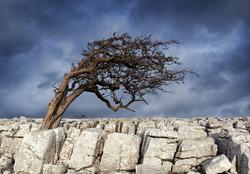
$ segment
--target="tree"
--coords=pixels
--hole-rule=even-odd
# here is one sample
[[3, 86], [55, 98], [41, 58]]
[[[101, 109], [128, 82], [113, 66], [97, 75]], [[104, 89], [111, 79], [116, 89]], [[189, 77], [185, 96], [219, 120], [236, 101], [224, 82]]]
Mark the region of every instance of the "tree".
[[121, 35], [114, 34], [109, 38], [88, 43], [87, 49], [82, 52], [83, 57], [78, 64], [73, 65], [70, 71], [64, 75], [64, 77], [59, 87], [55, 87], [55, 95], [48, 105], [48, 109], [42, 124], [41, 129], [49, 129], [58, 127], [63, 114], [70, 104], [80, 95], [84, 92], [89, 92], [95, 94], [97, 98], [106, 104], [111, 110], [116, 111], [120, 109], [126, 109], [130, 111], [134, 111], [129, 107], [132, 103], [141, 101], [147, 103], [144, 97], [148, 94], [156, 94], [160, 90], [164, 91], [163, 86], [168, 86], [174, 82], [178, 83], [182, 83], [186, 74], [191, 71], [173, 65], [180, 65], [181, 63], [178, 58], [172, 56], [168, 56], [163, 52], [171, 45], [179, 43], [175, 40], [165, 41], [152, 40], [151, 35], [145, 35], [133, 38], [126, 33]]

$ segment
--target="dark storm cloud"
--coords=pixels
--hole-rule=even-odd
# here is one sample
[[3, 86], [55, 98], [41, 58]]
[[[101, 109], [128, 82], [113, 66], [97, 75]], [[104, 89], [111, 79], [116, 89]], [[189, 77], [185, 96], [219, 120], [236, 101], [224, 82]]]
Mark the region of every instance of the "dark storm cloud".
[[[17, 1], [9, 0], [11, 1], [1, 1], [0, 4], [0, 59], [0, 68], [1, 74], [5, 74], [5, 76], [1, 76], [1, 81], [6, 81], [0, 85], [7, 85], [9, 84], [8, 80], [13, 81], [16, 75], [14, 69], [21, 67], [16, 67], [16, 62], [21, 60], [11, 60], [18, 54], [24, 54], [28, 52], [42, 41], [48, 39], [63, 40], [74, 40], [75, 43], [79, 45], [76, 49], [79, 53], [82, 46], [84, 36], [89, 34], [88, 31], [95, 31], [95, 25], [93, 25], [95, 17], [103, 14], [118, 11], [122, 14], [124, 8], [121, 6], [125, 2], [117, 3], [104, 3], [101, 1], [68, 1], [64, 0], [52, 1], [47, 0], [43, 1], [29, 1], [25, 0]], [[36, 61], [35, 54], [34, 57], [30, 57], [22, 63], [29, 65], [28, 61]], [[17, 78], [14, 80], [22, 80], [22, 78]]]
[[[186, 65], [194, 68], [200, 75], [199, 79], [193, 79], [188, 82], [191, 90], [185, 88], [181, 88], [176, 91], [177, 96], [173, 96], [167, 101], [168, 95], [162, 95], [162, 99], [155, 99], [160, 103], [157, 107], [162, 113], [177, 114], [206, 114], [217, 113], [222, 114], [233, 113], [250, 114], [249, 111], [240, 112], [244, 106], [236, 106], [240, 103], [250, 94], [250, 42], [249, 38], [250, 34], [250, 13], [249, 9], [250, 5], [250, 1], [244, 0], [235, 1], [233, 0], [224, 0], [198, 1], [186, 0], [182, 1], [168, 0], [145, 1], [139, 0], [132, 11], [131, 19], [134, 25], [138, 26], [137, 30], [150, 31], [165, 37], [177, 39], [181, 41], [180, 47], [184, 47], [183, 52], [181, 55], [185, 61]], [[234, 102], [236, 107], [230, 106], [230, 110], [226, 107]], [[203, 108], [202, 111], [196, 108]], [[229, 111], [235, 110], [234, 113]]]
[[[140, 0], [132, 1], [124, 0], [118, 1], [112, 0], [108, 1], [94, 0], [89, 1], [47, 0], [42, 1], [14, 0], [0, 1], [0, 74], [0, 114], [15, 115], [21, 114], [32, 115], [41, 115], [45, 113], [48, 100], [53, 96], [53, 89], [50, 85], [55, 82], [58, 84], [64, 73], [70, 68], [71, 64], [79, 59], [81, 49], [85, 47], [86, 42], [109, 36], [114, 32], [122, 33], [127, 32], [133, 35], [154, 32], [154, 36], [159, 39], [176, 39], [181, 41], [180, 45], [174, 52], [181, 57], [184, 65], [192, 68], [199, 73], [200, 78], [190, 78], [183, 87], [175, 86], [171, 88], [175, 95], [163, 94], [149, 98], [150, 106], [134, 105], [138, 110], [137, 115], [161, 114], [165, 115], [198, 114], [209, 114], [213, 113], [226, 114], [250, 114], [249, 106], [250, 84], [250, 38], [250, 0], [221, 0], [199, 1], [185, 0], [181, 1], [171, 0]], [[112, 113], [99, 101], [91, 95], [83, 95], [67, 110], [66, 115], [83, 115], [101, 116], [103, 115], [114, 116], [118, 113]], [[130, 113], [123, 111], [117, 115], [129, 115]]]
[[246, 0], [220, 0], [200, 1], [186, 0], [182, 1], [170, 0], [158, 0], [154, 1], [148, 0], [139, 0], [136, 6], [133, 11], [132, 15], [135, 23], [146, 23], [150, 20], [161, 23], [155, 23], [158, 24], [170, 24], [176, 29], [184, 31], [184, 35], [194, 35], [194, 33], [188, 33], [188, 32], [196, 27], [203, 26], [212, 31], [224, 32], [230, 30], [239, 22], [243, 22], [249, 25], [250, 23], [250, 10], [249, 12], [250, 1]]
[[[34, 113], [39, 114], [41, 109], [38, 106], [42, 104], [43, 110], [49, 97], [41, 97], [41, 94], [45, 91], [50, 95], [49, 90], [53, 91], [51, 84], [59, 81], [63, 74], [69, 67], [71, 63], [79, 59], [81, 48], [90, 40], [96, 39], [106, 33], [107, 26], [98, 25], [103, 22], [101, 17], [110, 16], [113, 14], [117, 15], [126, 13], [127, 7], [131, 5], [125, 1], [110, 1], [110, 3], [106, 3], [102, 1], [76, 1], [58, 0], [52, 1], [48, 0], [42, 1], [32, 1], [22, 0], [18, 1], [10, 0], [10, 1], [0, 1], [0, 74], [0, 92], [1, 96], [0, 103], [1, 107], [0, 114], [18, 113]], [[35, 96], [40, 96], [37, 101], [36, 105], [28, 107], [32, 103], [28, 102], [30, 97], [36, 98]], [[14, 102], [16, 105], [15, 111], [9, 105]], [[41, 89], [38, 93], [34, 92]]]

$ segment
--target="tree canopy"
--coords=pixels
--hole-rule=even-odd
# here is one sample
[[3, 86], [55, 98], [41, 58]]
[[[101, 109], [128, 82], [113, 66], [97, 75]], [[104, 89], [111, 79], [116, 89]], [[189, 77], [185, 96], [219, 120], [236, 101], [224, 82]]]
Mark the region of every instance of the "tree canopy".
[[127, 33], [120, 35], [114, 34], [109, 38], [88, 43], [87, 48], [82, 53], [83, 58], [78, 63], [73, 65], [70, 71], [66, 73], [59, 87], [55, 88], [55, 95], [48, 106], [48, 110], [42, 125], [42, 129], [48, 129], [57, 127], [59, 125], [62, 115], [69, 105], [80, 95], [84, 92], [89, 92], [95, 94], [97, 98], [104, 102], [111, 110], [116, 111], [120, 109], [126, 109], [131, 111], [135, 111], [130, 108], [131, 103], [142, 101], [147, 103], [143, 96], [150, 94], [156, 94], [160, 90], [164, 90], [165, 87], [173, 83], [183, 83], [186, 74], [192, 71], [174, 65], [180, 65], [181, 63], [178, 58], [170, 55], [166, 55], [165, 51], [173, 44], [178, 44], [178, 42], [174, 40], [164, 41], [153, 40], [151, 35], [144, 35], [133, 38], [128, 34]]

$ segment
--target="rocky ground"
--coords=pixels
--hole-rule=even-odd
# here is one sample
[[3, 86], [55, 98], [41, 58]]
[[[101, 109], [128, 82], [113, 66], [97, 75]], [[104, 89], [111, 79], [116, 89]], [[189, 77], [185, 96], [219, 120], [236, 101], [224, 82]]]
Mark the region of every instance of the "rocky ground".
[[60, 127], [56, 129], [44, 131], [38, 131], [41, 119], [32, 119], [21, 117], [13, 119], [0, 119], [0, 173], [7, 174], [13, 173], [28, 174], [92, 174], [96, 173], [105, 174], [152, 174], [183, 173], [196, 174], [201, 173], [212, 174], [221, 173], [234, 174], [238, 173], [243, 174], [250, 173], [250, 137], [249, 133], [250, 127], [250, 118], [195, 118], [191, 119], [157, 118], [97, 119], [91, 119], [63, 120]]

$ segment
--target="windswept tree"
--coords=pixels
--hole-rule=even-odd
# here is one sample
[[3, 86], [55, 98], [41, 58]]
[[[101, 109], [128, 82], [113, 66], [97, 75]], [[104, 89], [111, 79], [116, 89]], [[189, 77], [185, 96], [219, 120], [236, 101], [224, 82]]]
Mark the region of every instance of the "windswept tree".
[[164, 91], [163, 87], [167, 86], [173, 83], [182, 83], [186, 74], [190, 71], [174, 65], [180, 65], [179, 59], [170, 55], [166, 55], [165, 50], [171, 45], [179, 43], [176, 40], [164, 41], [153, 40], [151, 35], [144, 35], [133, 38], [126, 33], [121, 35], [114, 34], [109, 38], [88, 43], [87, 49], [82, 52], [83, 57], [78, 64], [72, 66], [71, 70], [65, 74], [60, 86], [55, 88], [55, 95], [48, 105], [48, 109], [42, 124], [41, 129], [49, 129], [58, 127], [63, 114], [70, 104], [80, 95], [84, 92], [89, 92], [95, 94], [98, 99], [105, 103], [107, 107], [114, 111], [118, 111], [120, 109], [126, 109], [130, 111], [134, 111], [129, 106], [135, 102], [147, 102], [144, 98], [146, 94], [156, 94], [160, 90]]

